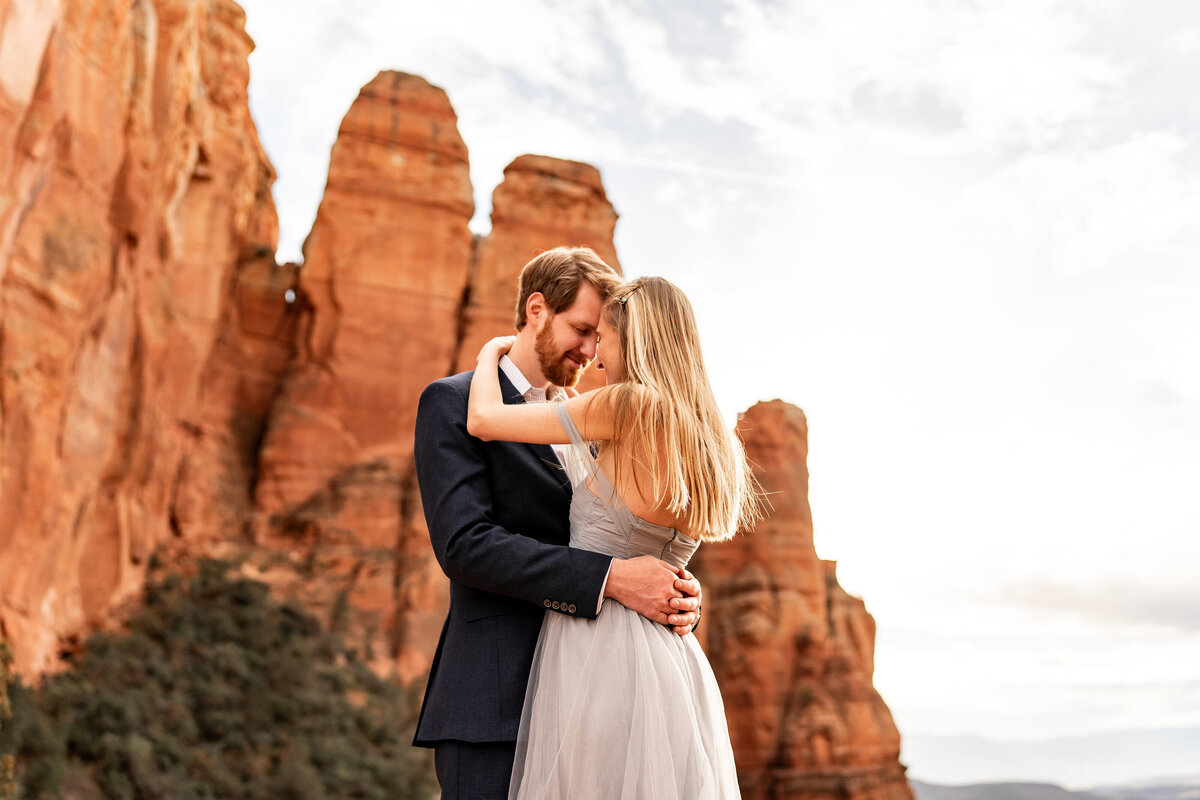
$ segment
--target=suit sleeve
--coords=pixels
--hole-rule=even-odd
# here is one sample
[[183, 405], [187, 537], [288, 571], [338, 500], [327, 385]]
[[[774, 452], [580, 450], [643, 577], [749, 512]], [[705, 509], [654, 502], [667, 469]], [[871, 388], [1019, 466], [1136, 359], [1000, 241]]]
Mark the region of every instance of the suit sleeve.
[[612, 558], [598, 553], [542, 542], [494, 523], [491, 482], [481, 449], [484, 444], [466, 432], [466, 394], [451, 382], [437, 381], [426, 387], [420, 399], [416, 423], [414, 454], [420, 491], [434, 553], [444, 572], [453, 580], [479, 590], [522, 599], [541, 607], [558, 602], [557, 611], [591, 619], [596, 615]]

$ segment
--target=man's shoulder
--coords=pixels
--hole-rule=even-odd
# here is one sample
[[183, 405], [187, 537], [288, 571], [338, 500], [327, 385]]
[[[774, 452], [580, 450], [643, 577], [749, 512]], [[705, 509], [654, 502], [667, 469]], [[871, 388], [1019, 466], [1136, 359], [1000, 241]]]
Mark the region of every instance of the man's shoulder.
[[468, 392], [474, 369], [456, 374], [436, 379], [427, 385], [426, 390], [427, 391], [436, 387], [443, 390], [448, 389], [453, 389], [460, 392]]
[[[461, 405], [464, 413], [470, 393], [470, 386], [475, 370], [469, 370], [457, 374], [436, 379], [428, 384], [422, 392], [418, 412], [420, 416], [421, 407], [434, 403], [441, 405], [448, 404]], [[515, 390], [511, 383], [501, 370], [498, 375], [502, 392], [508, 402], [512, 402]]]
[[458, 374], [437, 379], [426, 385], [421, 394], [417, 411], [417, 422], [420, 427], [423, 422], [438, 419], [461, 417], [465, 420], [467, 402], [470, 390], [471, 371]]

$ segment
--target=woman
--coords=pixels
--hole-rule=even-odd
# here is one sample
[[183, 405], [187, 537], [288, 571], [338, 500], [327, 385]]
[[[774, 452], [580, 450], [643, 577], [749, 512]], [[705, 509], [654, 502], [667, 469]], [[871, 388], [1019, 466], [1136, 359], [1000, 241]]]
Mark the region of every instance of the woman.
[[[758, 518], [761, 498], [738, 440], [723, 423], [702, 362], [696, 324], [689, 302], [679, 289], [662, 278], [645, 278], [623, 285], [607, 303], [598, 329], [597, 362], [607, 375], [608, 385], [558, 404], [504, 405], [495, 367], [514, 337], [494, 338], [481, 351], [470, 389], [468, 431], [479, 438], [571, 445], [567, 467], [574, 489], [571, 511], [571, 545], [621, 557], [654, 554], [676, 568], [684, 566], [701, 541], [725, 540]], [[681, 637], [608, 599], [595, 621], [548, 613], [542, 627], [525, 701], [509, 798], [728, 798], [740, 796], [720, 694], [710, 667], [694, 636]], [[596, 457], [586, 443], [600, 442]]]

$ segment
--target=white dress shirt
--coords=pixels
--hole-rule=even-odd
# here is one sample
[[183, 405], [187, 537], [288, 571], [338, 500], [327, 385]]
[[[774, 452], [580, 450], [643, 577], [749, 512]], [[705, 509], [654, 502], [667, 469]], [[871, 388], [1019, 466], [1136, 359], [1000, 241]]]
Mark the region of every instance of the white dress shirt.
[[[542, 388], [533, 386], [506, 353], [500, 359], [499, 366], [514, 387], [523, 397], [526, 403], [565, 402], [569, 397], [564, 388], [552, 384], [549, 392]], [[565, 444], [554, 444], [550, 445], [561, 464], [566, 464], [569, 445]]]

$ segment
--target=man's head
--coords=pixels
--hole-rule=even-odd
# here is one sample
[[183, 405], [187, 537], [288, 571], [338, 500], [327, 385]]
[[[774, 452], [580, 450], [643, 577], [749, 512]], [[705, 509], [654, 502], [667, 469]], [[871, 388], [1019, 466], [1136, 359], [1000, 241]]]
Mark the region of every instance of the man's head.
[[540, 254], [525, 265], [520, 276], [515, 322], [519, 339], [531, 336], [542, 375], [553, 384], [572, 387], [595, 354], [596, 330], [604, 303], [620, 279], [616, 272], [588, 247], [559, 247]]

